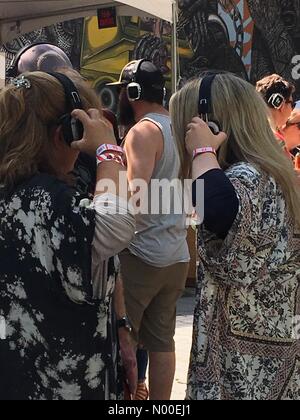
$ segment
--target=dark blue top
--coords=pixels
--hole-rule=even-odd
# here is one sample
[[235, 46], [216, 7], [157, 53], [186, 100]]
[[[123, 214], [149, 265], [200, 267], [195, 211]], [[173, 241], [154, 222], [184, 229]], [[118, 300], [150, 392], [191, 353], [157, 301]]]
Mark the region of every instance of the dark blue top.
[[[204, 224], [206, 229], [213, 233], [217, 234], [220, 238], [224, 239], [227, 235], [234, 222], [238, 212], [239, 206], [239, 200], [232, 184], [222, 169], [212, 169], [207, 172], [198, 178], [200, 180], [204, 180], [204, 192], [205, 196], [204, 203]], [[196, 180], [193, 184], [193, 204], [196, 209], [198, 205], [196, 197]]]

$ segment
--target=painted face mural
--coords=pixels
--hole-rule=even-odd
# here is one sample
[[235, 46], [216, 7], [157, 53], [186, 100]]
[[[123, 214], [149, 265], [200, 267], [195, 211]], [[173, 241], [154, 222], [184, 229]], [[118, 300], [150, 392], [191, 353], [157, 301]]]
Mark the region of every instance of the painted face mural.
[[[231, 71], [247, 79], [247, 74], [245, 66], [242, 60], [243, 46], [243, 19], [239, 9], [233, 1], [201, 0], [179, 0], [180, 15], [179, 16], [179, 30], [182, 30], [189, 41], [190, 46], [194, 54], [192, 61], [183, 72], [184, 79], [198, 74], [200, 69], [217, 69]], [[222, 16], [223, 11], [227, 12], [229, 18], [234, 25], [236, 38], [234, 42], [231, 42], [228, 26]]]
[[292, 58], [300, 54], [300, 0], [248, 0], [247, 3], [255, 25], [254, 28], [252, 48], [251, 79], [254, 82], [269, 74], [277, 73], [286, 79], [290, 81], [296, 82], [297, 92], [298, 99], [300, 94], [300, 72], [298, 81], [293, 80], [292, 75], [294, 64], [292, 62]]

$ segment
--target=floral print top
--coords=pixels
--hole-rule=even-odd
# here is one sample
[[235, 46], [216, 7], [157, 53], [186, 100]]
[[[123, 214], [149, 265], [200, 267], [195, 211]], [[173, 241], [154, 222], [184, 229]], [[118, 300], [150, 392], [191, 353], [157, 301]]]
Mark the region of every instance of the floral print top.
[[194, 326], [194, 334], [189, 373], [187, 395], [187, 399], [213, 400], [300, 400], [300, 231], [296, 228], [287, 211], [286, 204], [281, 190], [274, 180], [251, 165], [243, 162], [233, 166], [227, 171], [227, 175], [234, 186], [240, 202], [240, 209], [230, 232], [224, 241], [202, 228], [198, 236], [198, 245], [201, 262], [199, 269]]
[[118, 399], [121, 395], [117, 343], [112, 306], [112, 297], [115, 279], [115, 269], [113, 259], [107, 265], [104, 292], [101, 296], [95, 297], [92, 282], [92, 247], [97, 217], [95, 209], [80, 205], [82, 197], [62, 182], [48, 175], [37, 175], [20, 187], [9, 197], [0, 197], [0, 400], [87, 400]]

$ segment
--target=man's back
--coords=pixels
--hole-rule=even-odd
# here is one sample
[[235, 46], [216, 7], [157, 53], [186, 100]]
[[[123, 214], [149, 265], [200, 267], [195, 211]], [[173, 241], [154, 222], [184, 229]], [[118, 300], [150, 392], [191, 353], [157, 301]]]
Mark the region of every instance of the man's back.
[[[139, 122], [148, 121], [154, 124], [160, 129], [163, 139], [163, 150], [161, 158], [157, 161], [149, 183], [148, 194], [148, 213], [137, 215], [137, 229], [136, 236], [129, 248], [131, 253], [139, 257], [144, 261], [153, 266], [160, 267], [166, 267], [176, 263], [189, 261], [189, 253], [186, 239], [185, 214], [180, 213], [180, 209], [174, 209], [174, 205], [182, 202], [180, 189], [181, 183], [179, 180], [180, 164], [179, 156], [175, 142], [172, 135], [171, 128], [170, 119], [168, 115], [153, 113], [149, 113]], [[161, 183], [162, 189], [159, 194], [159, 183]], [[170, 184], [173, 182], [174, 187]]]

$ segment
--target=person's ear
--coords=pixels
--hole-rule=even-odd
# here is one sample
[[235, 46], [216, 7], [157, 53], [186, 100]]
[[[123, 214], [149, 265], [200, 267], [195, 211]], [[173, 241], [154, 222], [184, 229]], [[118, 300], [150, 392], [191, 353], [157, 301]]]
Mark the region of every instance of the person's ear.
[[53, 141], [54, 147], [57, 149], [61, 149], [64, 145], [65, 147], [65, 143], [62, 131], [62, 128], [63, 127], [59, 126], [55, 129], [53, 137]]

